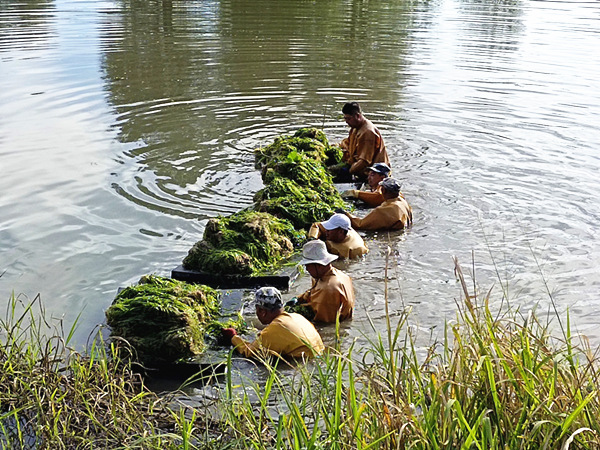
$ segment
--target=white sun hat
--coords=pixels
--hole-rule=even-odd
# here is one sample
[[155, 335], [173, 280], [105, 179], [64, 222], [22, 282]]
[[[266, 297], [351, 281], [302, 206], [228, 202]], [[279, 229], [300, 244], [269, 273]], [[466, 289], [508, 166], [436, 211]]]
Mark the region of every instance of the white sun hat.
[[328, 253], [326, 245], [323, 241], [319, 240], [315, 240], [308, 242], [304, 245], [302, 253], [303, 258], [298, 264], [305, 265], [314, 263], [322, 265], [326, 265], [329, 264], [338, 258], [338, 256]]
[[333, 230], [339, 228], [346, 230], [351, 230], [351, 223], [349, 218], [344, 214], [336, 213], [328, 220], [320, 224], [327, 230]]

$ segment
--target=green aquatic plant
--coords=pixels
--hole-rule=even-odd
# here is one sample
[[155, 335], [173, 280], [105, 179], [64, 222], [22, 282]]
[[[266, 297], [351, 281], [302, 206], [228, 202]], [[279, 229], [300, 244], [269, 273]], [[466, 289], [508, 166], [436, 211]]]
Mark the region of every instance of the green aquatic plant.
[[320, 188], [325, 185], [330, 192], [329, 186], [333, 187], [331, 175], [327, 171], [324, 165], [318, 161], [303, 153], [292, 151], [283, 158], [271, 160], [264, 168], [262, 178], [265, 185], [270, 184], [275, 177], [282, 176], [295, 181], [301, 186], [315, 189]]
[[326, 203], [307, 199], [303, 201], [296, 200], [292, 197], [279, 197], [261, 201], [256, 207], [260, 210], [267, 212], [275, 216], [287, 219], [294, 224], [294, 226], [300, 229], [307, 229], [314, 223], [326, 220], [334, 214], [335, 208]]
[[255, 150], [255, 164], [257, 168], [261, 169], [274, 160], [283, 160], [289, 153], [298, 152], [305, 154], [309, 158], [322, 163], [328, 160], [331, 154], [327, 139], [322, 131], [314, 128], [303, 128], [298, 130], [294, 136], [281, 136], [276, 138], [272, 144]]
[[111, 336], [124, 339], [135, 349], [138, 359], [144, 364], [149, 366], [171, 362], [200, 355], [206, 350], [205, 338], [208, 331], [215, 333], [220, 315], [220, 304], [219, 292], [206, 286], [189, 284], [184, 282], [149, 275], [143, 277], [137, 285], [128, 287], [121, 291], [106, 312], [107, 323], [111, 328]]
[[320, 142], [326, 146], [330, 146], [328, 140], [323, 130], [314, 127], [308, 128], [300, 128], [294, 133], [293, 137], [298, 138], [310, 138], [316, 140]]
[[232, 275], [249, 276], [260, 275], [273, 268], [304, 242], [304, 235], [295, 229], [306, 229], [314, 222], [326, 220], [339, 208], [344, 208], [345, 204], [332, 182], [331, 174], [326, 170], [326, 164], [341, 158], [340, 150], [330, 147], [323, 131], [315, 128], [301, 128], [292, 136], [280, 136], [269, 146], [255, 150], [256, 167], [261, 169], [265, 188], [257, 192], [252, 210], [245, 210], [228, 217], [219, 217], [208, 221], [202, 240], [195, 243], [183, 261], [184, 268], [220, 275]]
[[206, 226], [203, 239], [195, 244], [183, 261], [184, 268], [219, 274], [254, 275], [272, 267], [284, 258], [290, 256], [293, 252], [303, 241], [302, 233], [298, 232], [290, 222], [267, 213], [247, 210], [243, 210], [230, 216], [211, 219]]
[[276, 216], [290, 220], [298, 228], [308, 228], [314, 222], [326, 220], [339, 208], [344, 208], [345, 204], [332, 182], [329, 174], [324, 170], [324, 166], [298, 152], [292, 152], [282, 161], [275, 163], [270, 163], [265, 172], [264, 179], [266, 186], [255, 195], [256, 209], [270, 213]]

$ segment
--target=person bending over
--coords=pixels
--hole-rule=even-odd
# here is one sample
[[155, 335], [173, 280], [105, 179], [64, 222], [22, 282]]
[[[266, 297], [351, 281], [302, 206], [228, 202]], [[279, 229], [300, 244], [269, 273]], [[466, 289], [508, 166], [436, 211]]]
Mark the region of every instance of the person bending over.
[[389, 166], [390, 164], [384, 141], [378, 129], [374, 126], [372, 122], [363, 115], [360, 105], [356, 102], [348, 102], [343, 106], [342, 110], [346, 124], [350, 127], [349, 136], [341, 141], [339, 145], [343, 151], [342, 164], [337, 171], [338, 179], [353, 175], [360, 179], [367, 179], [367, 168], [371, 166], [375, 163], [385, 163]]
[[400, 184], [395, 178], [387, 178], [380, 182], [381, 190], [383, 196], [385, 200], [382, 204], [371, 211], [363, 218], [356, 217], [346, 212], [345, 213], [350, 219], [352, 225], [355, 229], [366, 230], [401, 230], [408, 227], [412, 224], [412, 210], [404, 198], [400, 193]]
[[299, 304], [307, 304], [314, 312], [313, 321], [317, 322], [334, 323], [338, 314], [340, 321], [351, 319], [355, 302], [354, 291], [351, 278], [341, 271], [333, 267], [331, 263], [339, 257], [327, 252], [326, 244], [320, 240], [314, 240], [306, 243], [303, 248], [301, 264], [305, 266], [312, 278], [312, 287], [297, 298]]
[[251, 344], [237, 335], [237, 331], [232, 328], [226, 328], [221, 331], [225, 340], [230, 342], [238, 352], [247, 357], [264, 357], [270, 355], [286, 356], [306, 359], [322, 353], [324, 349], [324, 345], [318, 332], [312, 323], [299, 314], [285, 312], [280, 291], [273, 287], [262, 287], [256, 291], [255, 296], [256, 315], [262, 324], [266, 326]]
[[370, 190], [358, 190], [354, 189], [345, 191], [341, 193], [342, 198], [356, 198], [364, 202], [371, 207], [376, 207], [382, 204], [385, 200], [381, 192], [381, 187], [379, 183], [389, 176], [391, 171], [390, 167], [384, 163], [377, 163], [367, 169], [368, 171], [367, 183]]

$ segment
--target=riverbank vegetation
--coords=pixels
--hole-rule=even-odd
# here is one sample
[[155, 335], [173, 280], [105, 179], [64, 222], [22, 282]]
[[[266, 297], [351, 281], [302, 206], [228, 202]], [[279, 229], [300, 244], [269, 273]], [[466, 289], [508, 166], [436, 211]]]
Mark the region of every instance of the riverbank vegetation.
[[111, 346], [97, 339], [85, 355], [72, 351], [61, 330], [50, 338], [42, 336], [47, 323], [31, 314], [31, 304], [22, 315], [13, 307], [1, 325], [0, 421], [4, 444], [10, 439], [16, 449], [26, 437], [38, 443], [40, 448], [351, 449], [508, 449], [591, 449], [600, 447], [600, 386], [597, 356], [583, 340], [571, 335], [568, 316], [562, 324], [563, 334], [553, 335], [549, 325], [532, 313], [524, 314], [505, 305], [494, 309], [491, 297], [470, 292], [458, 265], [458, 286], [462, 286], [463, 298], [457, 302], [457, 320], [446, 323], [443, 339], [424, 347], [417, 342], [408, 311], [389, 319], [383, 334], [374, 329], [360, 349], [349, 343], [335, 346], [324, 356], [308, 363], [290, 366], [284, 362], [264, 361], [265, 380], [236, 382], [231, 370], [214, 388], [210, 408], [184, 406], [148, 391]]

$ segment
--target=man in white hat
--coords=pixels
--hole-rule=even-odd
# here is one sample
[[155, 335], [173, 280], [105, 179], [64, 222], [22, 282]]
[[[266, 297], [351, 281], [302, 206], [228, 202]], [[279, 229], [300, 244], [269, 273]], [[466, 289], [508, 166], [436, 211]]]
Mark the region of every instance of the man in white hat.
[[367, 169], [368, 173], [367, 182], [369, 191], [364, 188], [364, 187], [359, 190], [355, 189], [347, 190], [341, 193], [342, 198], [356, 198], [364, 202], [371, 207], [376, 207], [382, 204], [385, 200], [381, 192], [381, 186], [378, 184], [390, 175], [391, 169], [386, 163], [376, 163]]
[[349, 276], [330, 265], [338, 256], [328, 253], [326, 245], [322, 240], [314, 240], [306, 243], [303, 248], [301, 264], [305, 265], [307, 270], [314, 280], [311, 288], [297, 298], [299, 304], [307, 304], [315, 313], [313, 320], [317, 322], [334, 323], [338, 314], [340, 321], [351, 318], [355, 302], [352, 281]]
[[362, 238], [351, 226], [350, 220], [345, 214], [334, 214], [330, 219], [324, 222], [317, 222], [312, 225], [308, 232], [308, 239], [324, 239], [329, 253], [336, 255], [342, 258], [353, 258], [361, 256], [369, 252]]
[[356, 217], [347, 213], [345, 213], [350, 219], [352, 226], [357, 229], [366, 230], [401, 230], [408, 227], [412, 224], [412, 210], [404, 198], [400, 193], [400, 183], [395, 178], [385, 178], [380, 184], [385, 201], [379, 206], [373, 210], [363, 218]]
[[284, 312], [281, 294], [275, 287], [262, 287], [255, 292], [255, 299], [256, 315], [262, 324], [267, 326], [259, 334], [254, 342], [250, 343], [239, 337], [236, 330], [232, 328], [226, 328], [222, 330], [223, 337], [234, 345], [237, 351], [247, 357], [262, 357], [273, 354], [298, 358], [309, 358], [323, 352], [324, 345], [320, 336], [313, 324], [299, 314]]

